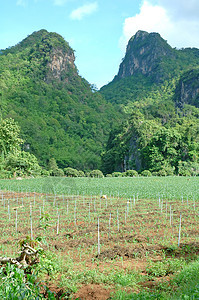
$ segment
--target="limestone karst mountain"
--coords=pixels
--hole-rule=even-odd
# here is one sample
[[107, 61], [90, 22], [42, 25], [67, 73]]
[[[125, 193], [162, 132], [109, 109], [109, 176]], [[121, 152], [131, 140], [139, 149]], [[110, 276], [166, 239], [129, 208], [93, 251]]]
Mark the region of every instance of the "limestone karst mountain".
[[198, 109], [199, 81], [198, 71], [199, 61], [199, 50], [194, 48], [178, 49], [173, 48], [157, 33], [148, 33], [140, 30], [129, 40], [125, 56], [120, 65], [118, 73], [112, 81], [98, 92], [92, 89], [92, 85], [79, 75], [75, 62], [74, 51], [59, 34], [41, 30], [30, 35], [13, 47], [0, 51], [0, 110], [2, 118], [13, 117], [21, 127], [22, 137], [26, 142], [22, 145], [22, 149], [36, 155], [41, 165], [46, 166], [50, 158], [54, 158], [61, 169], [68, 166], [83, 170], [88, 170], [100, 168], [106, 173], [135, 169], [139, 171], [146, 169], [159, 174], [197, 174], [199, 154], [199, 127], [198, 123], [199, 113]]
[[112, 105], [108, 104], [100, 94], [92, 90], [92, 87], [85, 79], [78, 75], [78, 71], [75, 65], [75, 58], [74, 51], [64, 39], [56, 33], [47, 32], [46, 30], [40, 30], [32, 34], [15, 46], [1, 51], [0, 57], [1, 93], [1, 100], [0, 107], [3, 118], [8, 117], [14, 118], [20, 125], [23, 137], [26, 142], [23, 146], [25, 150], [35, 154], [38, 158], [41, 164], [45, 166], [51, 157], [55, 158], [59, 166], [63, 168], [69, 166], [81, 169], [91, 169], [100, 168], [101, 164], [101, 154], [104, 149], [110, 131], [120, 114]]

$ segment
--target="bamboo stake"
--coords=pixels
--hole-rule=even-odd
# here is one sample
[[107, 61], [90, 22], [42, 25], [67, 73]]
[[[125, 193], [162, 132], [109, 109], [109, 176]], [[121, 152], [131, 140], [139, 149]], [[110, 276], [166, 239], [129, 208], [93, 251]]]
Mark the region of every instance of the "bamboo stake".
[[170, 227], [172, 224], [172, 215], [171, 204], [170, 207]]
[[117, 210], [117, 220], [118, 230], [119, 232], [119, 219], [118, 208]]
[[100, 236], [99, 223], [99, 216], [98, 218], [98, 255], [100, 255]]
[[8, 211], [9, 221], [10, 219], [10, 207], [8, 203]]
[[59, 214], [56, 216], [58, 217], [57, 220], [57, 236], [59, 233]]
[[182, 215], [180, 213], [180, 218], [179, 231], [178, 244], [178, 248], [180, 244], [181, 234], [181, 219]]
[[17, 208], [16, 211], [15, 223], [16, 233], [17, 231], [17, 218], [18, 220], [17, 212]]
[[110, 212], [109, 221], [109, 227], [108, 238], [108, 240], [110, 235], [110, 231], [111, 219], [111, 214]]
[[30, 222], [31, 236], [31, 240], [33, 240], [33, 234], [32, 221], [32, 207], [30, 203]]

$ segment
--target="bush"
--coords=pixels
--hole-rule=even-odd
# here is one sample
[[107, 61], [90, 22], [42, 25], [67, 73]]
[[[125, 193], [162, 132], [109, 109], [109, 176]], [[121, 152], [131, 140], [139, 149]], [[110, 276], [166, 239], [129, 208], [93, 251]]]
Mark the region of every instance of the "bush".
[[157, 171], [159, 172], [153, 172], [156, 173], [156, 176], [167, 176], [167, 174], [165, 170], [163, 169], [161, 170]]
[[48, 169], [51, 173], [52, 170], [56, 170], [58, 168], [56, 160], [54, 158], [50, 158], [48, 164]]
[[125, 176], [128, 177], [138, 177], [138, 172], [135, 170], [128, 170], [125, 172]]
[[78, 177], [79, 175], [79, 171], [73, 168], [69, 167], [68, 167], [64, 169], [64, 172], [67, 177]]
[[103, 178], [104, 177], [103, 173], [99, 170], [94, 170], [89, 173], [89, 177], [98, 178]]
[[46, 177], [48, 177], [50, 174], [50, 172], [45, 169], [42, 169], [41, 172], [41, 176]]
[[113, 172], [112, 175], [112, 177], [122, 177], [123, 175], [123, 173], [119, 172]]
[[48, 165], [49, 173], [52, 176], [60, 177], [64, 176], [64, 171], [61, 169], [59, 169], [56, 161], [54, 158], [51, 158], [49, 161]]
[[151, 177], [152, 175], [152, 174], [149, 170], [145, 170], [141, 172], [141, 176], [147, 177]]
[[198, 176], [199, 174], [199, 163], [195, 162], [191, 162], [179, 161], [178, 168], [178, 174], [181, 176]]
[[28, 152], [22, 151], [16, 151], [13, 153], [9, 153], [5, 161], [5, 169], [11, 172], [17, 176], [39, 176], [41, 175], [42, 169], [39, 165], [36, 157]]
[[78, 177], [85, 177], [85, 173], [83, 171], [79, 170], [78, 173]]
[[26, 275], [24, 271], [18, 268], [14, 265], [7, 264], [6, 266], [1, 268], [0, 271], [0, 295], [1, 299], [42, 299], [42, 297], [40, 293], [40, 288], [39, 284], [36, 280], [36, 276], [29, 274]]
[[9, 179], [13, 177], [13, 173], [10, 171], [4, 170], [0, 170], [0, 179]]
[[112, 174], [106, 174], [106, 177], [112, 177]]
[[63, 177], [64, 175], [64, 171], [62, 169], [56, 168], [58, 169], [51, 170], [50, 175], [58, 177]]

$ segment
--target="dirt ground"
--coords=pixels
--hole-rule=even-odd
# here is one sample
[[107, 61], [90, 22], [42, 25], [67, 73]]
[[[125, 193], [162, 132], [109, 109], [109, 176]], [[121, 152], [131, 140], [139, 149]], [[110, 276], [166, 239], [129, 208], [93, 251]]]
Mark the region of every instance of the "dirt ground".
[[[80, 269], [81, 260], [88, 269], [98, 268], [102, 273], [104, 269], [113, 268], [119, 268], [123, 270], [135, 270], [144, 275], [146, 274], [146, 268], [149, 259], [155, 262], [160, 261], [165, 257], [172, 257], [190, 259], [199, 254], [199, 239], [198, 204], [193, 206], [175, 201], [165, 202], [160, 207], [157, 201], [141, 200], [135, 204], [123, 198], [118, 207], [118, 200], [114, 203], [101, 202], [99, 198], [92, 199], [88, 198], [62, 197], [36, 193], [15, 193], [1, 192], [0, 219], [0, 256], [10, 256], [15, 255], [18, 241], [30, 236], [30, 213], [33, 220], [33, 237], [45, 235], [48, 242], [48, 248], [44, 244], [44, 249], [49, 249], [65, 258], [70, 253], [74, 262], [74, 268]], [[115, 289], [114, 285], [107, 287], [101, 284], [82, 284], [78, 291], [73, 295], [71, 299], [92, 300], [105, 300], [110, 298]], [[168, 281], [173, 274], [169, 274], [163, 278], [158, 278], [140, 283], [140, 288], [154, 289], [157, 284], [162, 280]], [[55, 280], [53, 283], [49, 283], [49, 289], [57, 294], [58, 300], [64, 291], [59, 286], [59, 280]], [[181, 238], [179, 247], [177, 247], [179, 235], [179, 224], [180, 214], [182, 215]], [[100, 253], [98, 253], [98, 230], [100, 234]], [[16, 229], [16, 212], [17, 210], [18, 223]], [[100, 219], [100, 224], [98, 229], [98, 219]], [[58, 214], [59, 216], [59, 229], [58, 226]], [[128, 292], [133, 292], [132, 287]]]

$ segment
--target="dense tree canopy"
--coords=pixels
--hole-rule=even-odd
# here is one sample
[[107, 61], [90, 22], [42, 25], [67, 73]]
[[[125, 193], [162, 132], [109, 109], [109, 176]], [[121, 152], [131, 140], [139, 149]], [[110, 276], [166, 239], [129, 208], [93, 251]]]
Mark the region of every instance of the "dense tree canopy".
[[[0, 115], [2, 119], [0, 126], [0, 139], [1, 169], [13, 173], [16, 169], [18, 174], [25, 173], [30, 175], [42, 172], [34, 156], [44, 168], [48, 168], [49, 174], [56, 176], [69, 172], [69, 166], [72, 175], [79, 174], [79, 170], [88, 171], [102, 169], [106, 174], [118, 171], [126, 171], [134, 169], [140, 172], [147, 170], [144, 174], [152, 174], [168, 175], [173, 174], [188, 175], [198, 175], [199, 153], [199, 127], [198, 123], [199, 113], [198, 103], [199, 77], [198, 65], [199, 49], [183, 49], [179, 51], [170, 47], [158, 36], [158, 43], [153, 40], [158, 55], [168, 50], [171, 55], [169, 60], [166, 55], [155, 61], [149, 50], [147, 56], [153, 67], [153, 77], [148, 74], [144, 74], [137, 69], [135, 74], [124, 78], [116, 76], [114, 80], [98, 92], [95, 88], [84, 79], [79, 76], [74, 61], [74, 51], [60, 35], [42, 30], [29, 36], [16, 46], [0, 52]], [[137, 58], [143, 69], [143, 62], [147, 61], [144, 55]], [[123, 61], [126, 67], [130, 67], [127, 54]], [[140, 45], [135, 45], [136, 55], [140, 56]], [[15, 121], [20, 125], [21, 134], [18, 126]], [[146, 40], [143, 45], [147, 47]], [[148, 71], [151, 67], [146, 65]]]
[[[4, 118], [13, 118], [18, 122], [21, 128], [21, 134], [25, 142], [23, 146], [24, 150], [34, 154], [42, 165], [46, 167], [50, 158], [55, 158], [59, 168], [64, 168], [68, 166], [86, 170], [96, 169], [101, 167], [101, 154], [107, 141], [109, 133], [121, 114], [118, 109], [107, 103], [100, 93], [93, 91], [92, 86], [84, 79], [79, 76], [76, 68], [73, 64], [73, 51], [60, 35], [42, 30], [34, 33], [16, 46], [3, 51], [0, 56], [0, 70], [1, 78], [0, 82], [1, 92], [0, 96], [1, 100], [0, 107], [1, 113]], [[56, 69], [51, 70], [50, 64], [57, 54], [58, 57], [55, 63], [59, 63], [59, 55], [63, 58], [60, 61], [66, 61], [61, 73], [53, 73]]]

